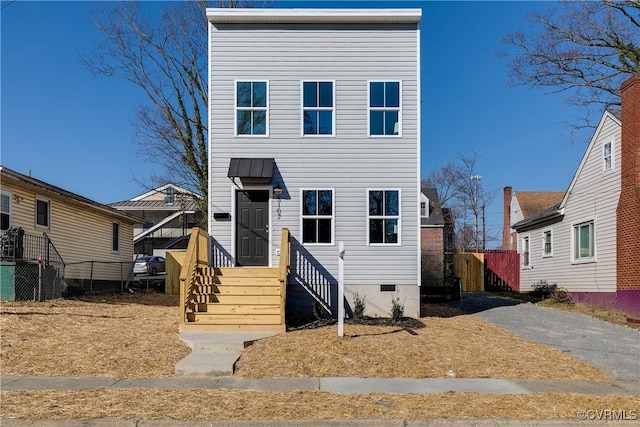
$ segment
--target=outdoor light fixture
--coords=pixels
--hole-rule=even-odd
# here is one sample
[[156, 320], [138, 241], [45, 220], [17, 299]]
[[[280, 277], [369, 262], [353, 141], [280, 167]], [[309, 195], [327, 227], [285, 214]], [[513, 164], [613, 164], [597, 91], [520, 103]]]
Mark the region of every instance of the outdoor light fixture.
[[281, 218], [281, 198], [283, 191], [283, 190], [279, 183], [274, 186], [273, 190], [273, 194], [277, 197], [278, 201], [278, 206], [276, 211], [279, 219]]

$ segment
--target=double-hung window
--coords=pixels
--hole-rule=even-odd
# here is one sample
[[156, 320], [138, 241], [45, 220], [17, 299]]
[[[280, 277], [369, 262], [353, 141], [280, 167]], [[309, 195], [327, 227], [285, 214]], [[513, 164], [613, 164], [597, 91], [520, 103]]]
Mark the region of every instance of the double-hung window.
[[47, 200], [36, 198], [36, 227], [50, 228], [50, 202]]
[[547, 256], [547, 257], [552, 255], [552, 234], [551, 230], [547, 230], [543, 232], [543, 242], [542, 240], [543, 248], [543, 256]]
[[369, 84], [369, 136], [397, 136], [401, 135], [401, 83], [398, 81], [371, 81]]
[[112, 222], [112, 251], [117, 252], [119, 251], [120, 229], [120, 224], [117, 222]]
[[584, 223], [573, 225], [573, 237], [574, 259], [576, 261], [592, 259], [594, 256], [594, 221], [589, 221]]
[[368, 190], [368, 244], [398, 244], [400, 241], [400, 194], [399, 190]]
[[526, 267], [530, 265], [530, 241], [528, 235], [527, 237], [523, 237], [522, 242], [522, 258], [523, 266], [525, 266]]
[[612, 169], [613, 165], [613, 161], [612, 142], [610, 141], [603, 145], [603, 167], [604, 171], [608, 171]]
[[333, 223], [334, 215], [333, 190], [302, 190], [302, 227], [303, 243], [333, 244]]
[[236, 135], [253, 135], [268, 136], [268, 131], [267, 123], [268, 121], [268, 83], [265, 81], [238, 81], [236, 84]]
[[334, 100], [334, 82], [330, 81], [304, 81], [302, 84], [302, 129], [303, 135], [307, 135], [334, 136], [334, 119], [335, 115]]
[[11, 196], [9, 193], [2, 192], [0, 195], [0, 230], [4, 231], [9, 229], [11, 224], [11, 220], [10, 216], [11, 212], [10, 210]]

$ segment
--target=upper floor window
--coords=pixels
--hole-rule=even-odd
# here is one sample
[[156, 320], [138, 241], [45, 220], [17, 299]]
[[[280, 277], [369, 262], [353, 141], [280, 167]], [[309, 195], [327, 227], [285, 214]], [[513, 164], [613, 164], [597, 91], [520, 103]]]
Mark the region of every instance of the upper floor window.
[[1, 192], [0, 195], [0, 230], [4, 231], [9, 229], [11, 224], [11, 220], [10, 216], [11, 214], [10, 205], [11, 201], [11, 197], [10, 193]]
[[303, 243], [322, 243], [329, 244], [333, 243], [333, 217], [334, 213], [333, 200], [333, 190], [302, 190], [302, 225]]
[[426, 210], [427, 203], [425, 202], [421, 202], [420, 204], [420, 208], [421, 216], [424, 217], [428, 216], [427, 213], [427, 208]]
[[582, 260], [594, 258], [594, 221], [589, 221], [581, 224], [574, 225], [573, 236], [574, 260]]
[[608, 142], [603, 145], [603, 169], [606, 171], [611, 170], [613, 166], [613, 161], [612, 142]]
[[303, 135], [313, 135], [334, 136], [334, 82], [330, 81], [311, 82], [306, 81], [302, 83], [302, 119]]
[[236, 135], [258, 135], [267, 136], [268, 99], [268, 83], [265, 81], [240, 81], [236, 83]]
[[542, 240], [543, 248], [543, 255], [546, 256], [551, 256], [552, 254], [552, 234], [551, 230], [548, 230], [543, 232], [543, 242]]
[[47, 200], [37, 198], [36, 201], [36, 226], [40, 227], [49, 228], [50, 226], [50, 202]]
[[175, 192], [174, 188], [170, 187], [167, 187], [165, 191], [165, 203], [168, 205], [173, 205], [175, 202]]
[[112, 251], [116, 252], [119, 251], [119, 242], [120, 224], [117, 222], [113, 222], [112, 225]]
[[522, 254], [523, 266], [529, 266], [530, 264], [530, 241], [528, 235], [527, 237], [523, 237], [522, 242]]
[[400, 241], [400, 194], [399, 190], [370, 190], [368, 193], [368, 244], [398, 244]]
[[369, 83], [369, 136], [396, 136], [401, 135], [401, 125], [400, 121], [401, 115], [401, 85], [399, 81], [381, 82], [373, 81]]

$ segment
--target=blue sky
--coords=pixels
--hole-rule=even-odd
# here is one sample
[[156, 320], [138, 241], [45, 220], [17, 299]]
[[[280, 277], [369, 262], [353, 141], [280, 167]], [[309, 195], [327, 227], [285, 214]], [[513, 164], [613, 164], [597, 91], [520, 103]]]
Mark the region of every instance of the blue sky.
[[[421, 25], [422, 115], [422, 175], [475, 150], [482, 154], [477, 169], [487, 190], [499, 190], [496, 199], [487, 209], [487, 228], [502, 228], [502, 188], [508, 184], [516, 190], [566, 190], [586, 147], [585, 143], [570, 144], [570, 126], [579, 112], [564, 104], [562, 95], [550, 95], [539, 89], [507, 88], [507, 59], [496, 56], [496, 52], [505, 48], [500, 42], [505, 32], [526, 27], [525, 15], [529, 10], [549, 7], [552, 3], [542, 2], [367, 1], [333, 2], [277, 1], [275, 7], [419, 7], [424, 12]], [[1, 139], [0, 164], [34, 177], [103, 203], [120, 201], [146, 191], [140, 182], [146, 183], [155, 165], [144, 162], [137, 152], [131, 123], [137, 106], [146, 104], [146, 99], [138, 88], [122, 80], [92, 75], [78, 60], [78, 54], [89, 49], [100, 36], [89, 21], [95, 2], [38, 2], [19, 0], [12, 4], [2, 0], [1, 23]], [[163, 2], [148, 2], [147, 7], [163, 7]], [[577, 140], [586, 141], [591, 135], [587, 131]]]

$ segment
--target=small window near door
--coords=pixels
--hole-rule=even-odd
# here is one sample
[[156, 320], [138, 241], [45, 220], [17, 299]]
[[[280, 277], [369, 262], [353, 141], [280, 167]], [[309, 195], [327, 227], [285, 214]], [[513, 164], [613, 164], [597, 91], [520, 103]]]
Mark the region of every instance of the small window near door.
[[50, 228], [50, 203], [48, 200], [40, 199], [36, 199], [36, 226], [44, 228]]
[[117, 252], [119, 251], [119, 242], [120, 224], [117, 222], [113, 222], [112, 225], [112, 251]]

